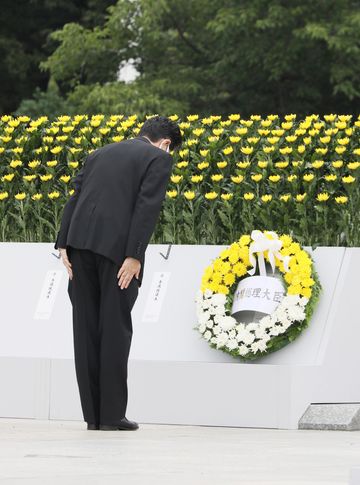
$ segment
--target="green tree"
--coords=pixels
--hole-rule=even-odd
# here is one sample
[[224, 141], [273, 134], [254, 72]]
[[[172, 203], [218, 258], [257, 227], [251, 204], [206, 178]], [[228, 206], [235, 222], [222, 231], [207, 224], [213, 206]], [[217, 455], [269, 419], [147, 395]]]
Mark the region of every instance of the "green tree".
[[49, 40], [49, 34], [53, 31], [58, 29], [68, 22], [73, 21], [91, 27], [104, 23], [104, 15], [108, 6], [116, 0], [74, 0], [70, 2], [65, 0], [19, 0], [15, 2], [11, 0], [2, 0], [1, 5], [0, 28], [0, 57], [1, 61], [0, 92], [0, 113], [9, 113], [16, 109], [23, 99], [31, 97], [36, 87], [46, 92], [49, 77], [48, 73], [40, 70], [39, 66], [40, 62], [48, 57], [56, 47], [55, 41]]
[[[237, 111], [246, 116], [252, 113], [266, 114], [295, 112], [299, 114], [339, 112], [357, 113], [360, 106], [360, 0], [295, 0], [288, 2], [281, 0], [131, 0], [119, 0], [109, 7], [103, 24], [86, 26], [76, 23], [69, 24], [52, 34], [51, 40], [59, 45], [42, 65], [59, 85], [61, 94], [70, 102], [72, 109], [84, 112], [160, 112], [166, 114], [195, 112], [205, 115], [212, 113], [227, 114]], [[118, 81], [119, 65], [131, 61], [140, 74], [135, 81], [128, 83]]]

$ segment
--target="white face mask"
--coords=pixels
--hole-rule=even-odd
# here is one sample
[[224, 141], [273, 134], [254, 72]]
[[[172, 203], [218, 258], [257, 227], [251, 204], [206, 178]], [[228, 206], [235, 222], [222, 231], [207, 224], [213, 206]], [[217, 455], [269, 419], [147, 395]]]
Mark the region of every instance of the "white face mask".
[[[169, 153], [170, 149], [169, 150], [170, 145], [167, 145], [166, 150], [167, 153]], [[162, 141], [159, 147], [160, 149], [161, 147], [161, 146], [163, 142]]]

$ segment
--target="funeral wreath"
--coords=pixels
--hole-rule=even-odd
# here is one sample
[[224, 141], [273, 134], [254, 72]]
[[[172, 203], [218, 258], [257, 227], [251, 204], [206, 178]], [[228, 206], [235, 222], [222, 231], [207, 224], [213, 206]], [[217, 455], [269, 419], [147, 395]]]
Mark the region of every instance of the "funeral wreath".
[[[308, 326], [321, 290], [321, 285], [314, 266], [312, 256], [287, 234], [279, 235], [272, 231], [254, 231], [249, 235], [243, 235], [220, 253], [205, 270], [201, 280], [201, 287], [196, 296], [197, 323], [195, 328], [210, 345], [242, 360], [253, 360], [280, 349], [292, 341]], [[257, 321], [248, 321], [242, 320], [244, 315], [258, 315]]]

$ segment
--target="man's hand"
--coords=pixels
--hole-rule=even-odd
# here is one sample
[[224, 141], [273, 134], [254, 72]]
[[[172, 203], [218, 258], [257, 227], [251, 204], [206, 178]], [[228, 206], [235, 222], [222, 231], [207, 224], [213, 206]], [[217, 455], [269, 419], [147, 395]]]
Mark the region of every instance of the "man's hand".
[[124, 261], [117, 274], [118, 279], [119, 278], [118, 284], [122, 289], [127, 288], [131, 281], [134, 275], [138, 280], [140, 274], [141, 262], [136, 259], [131, 257], [127, 257]]
[[68, 258], [66, 248], [59, 248], [60, 253], [63, 263], [65, 266], [68, 272], [70, 279], [71, 281], [73, 277], [72, 269], [72, 266]]

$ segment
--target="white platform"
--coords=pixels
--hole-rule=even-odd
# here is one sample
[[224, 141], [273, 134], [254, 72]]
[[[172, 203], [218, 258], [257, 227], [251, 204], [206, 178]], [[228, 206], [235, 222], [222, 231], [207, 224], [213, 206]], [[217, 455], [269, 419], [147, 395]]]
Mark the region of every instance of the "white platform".
[[[360, 433], [346, 432], [258, 429], [144, 424], [135, 432], [87, 431], [84, 422], [0, 418], [0, 484], [8, 485], [185, 485], [349, 485], [350, 469], [359, 465], [360, 447]], [[357, 472], [353, 471], [351, 485], [359, 485], [359, 468]]]
[[[143, 284], [133, 311], [134, 334], [129, 363], [129, 395], [128, 416], [140, 422], [178, 424], [196, 424], [295, 429], [308, 404], [318, 402], [360, 402], [360, 386], [356, 373], [360, 366], [360, 330], [357, 299], [358, 292], [357, 273], [360, 266], [360, 248], [317, 248], [313, 253], [324, 291], [311, 325], [296, 341], [279, 351], [252, 363], [242, 363], [223, 353], [210, 348], [207, 343], [193, 328], [196, 323], [194, 301], [203, 270], [224, 246], [172, 246], [167, 261], [160, 253], [166, 255], [168, 247], [164, 245], [148, 245]], [[82, 419], [73, 360], [71, 306], [67, 291], [67, 274], [52, 245], [47, 243], [0, 243], [0, 288], [2, 299], [0, 354], [0, 382], [2, 393], [0, 417], [34, 417], [44, 419]], [[162, 285], [163, 302], [160, 306], [153, 301], [158, 273], [169, 281]]]

